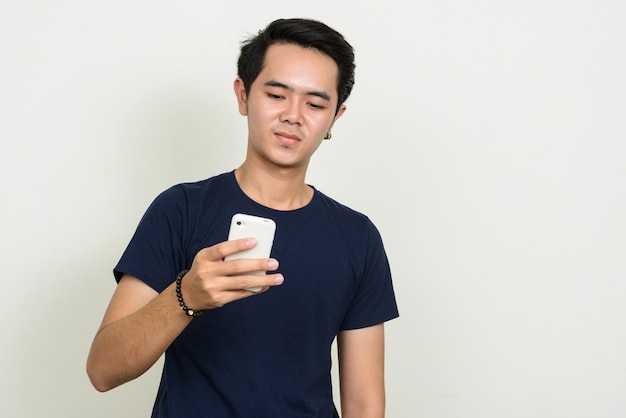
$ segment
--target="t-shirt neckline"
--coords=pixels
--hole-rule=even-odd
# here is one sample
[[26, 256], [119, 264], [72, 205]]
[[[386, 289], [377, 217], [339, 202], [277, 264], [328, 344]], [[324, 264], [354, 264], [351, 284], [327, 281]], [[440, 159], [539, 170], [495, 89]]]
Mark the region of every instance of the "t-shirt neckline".
[[306, 184], [313, 189], [313, 195], [310, 201], [305, 205], [299, 208], [287, 210], [281, 210], [272, 208], [261, 204], [257, 202], [248, 196], [241, 188], [236, 178], [234, 168], [229, 174], [229, 178], [234, 188], [241, 197], [252, 205], [265, 211], [278, 214], [294, 214], [303, 212], [309, 210], [316, 204], [319, 198], [319, 192], [313, 185]]

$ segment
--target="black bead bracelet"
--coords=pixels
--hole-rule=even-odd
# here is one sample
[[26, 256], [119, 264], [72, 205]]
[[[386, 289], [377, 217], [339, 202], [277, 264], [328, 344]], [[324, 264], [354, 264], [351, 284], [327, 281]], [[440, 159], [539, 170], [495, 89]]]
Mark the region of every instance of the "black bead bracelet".
[[177, 275], [176, 280], [176, 292], [177, 298], [182, 309], [186, 314], [186, 315], [194, 318], [200, 316], [204, 313], [204, 310], [196, 311], [186, 306], [182, 296], [181, 287], [182, 279], [189, 270], [183, 270]]

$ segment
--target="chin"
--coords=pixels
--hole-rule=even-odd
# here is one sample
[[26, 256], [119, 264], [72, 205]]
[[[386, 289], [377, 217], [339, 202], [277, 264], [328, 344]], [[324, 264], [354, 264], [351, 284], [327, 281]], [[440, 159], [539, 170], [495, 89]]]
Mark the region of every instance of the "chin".
[[274, 159], [270, 160], [271, 164], [281, 169], [300, 169], [304, 168], [305, 170], [308, 165], [308, 162], [298, 160], [296, 161], [292, 160], [284, 159], [277, 158], [279, 159]]
[[308, 160], [305, 160], [293, 158], [293, 154], [288, 152], [286, 156], [285, 153], [278, 152], [274, 155], [269, 157], [268, 159], [272, 164], [282, 168], [300, 168], [308, 166]]

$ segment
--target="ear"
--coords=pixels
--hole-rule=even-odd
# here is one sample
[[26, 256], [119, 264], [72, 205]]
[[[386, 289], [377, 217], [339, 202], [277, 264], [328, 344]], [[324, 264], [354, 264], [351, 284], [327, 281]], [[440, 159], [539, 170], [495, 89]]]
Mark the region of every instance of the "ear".
[[234, 90], [237, 101], [239, 113], [243, 116], [247, 116], [248, 111], [247, 108], [247, 95], [245, 89], [244, 81], [240, 78], [236, 78], [234, 82]]
[[336, 121], [343, 115], [346, 110], [346, 108], [345, 104], [342, 104], [336, 114], [332, 121], [330, 126], [327, 131], [330, 132]]

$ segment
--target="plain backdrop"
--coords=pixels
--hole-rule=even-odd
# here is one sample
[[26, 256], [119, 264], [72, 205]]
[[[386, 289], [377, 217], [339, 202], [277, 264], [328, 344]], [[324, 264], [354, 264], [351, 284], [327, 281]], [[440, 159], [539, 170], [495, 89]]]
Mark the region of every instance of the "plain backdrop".
[[206, 1], [71, 1], [0, 0], [0, 250], [2, 276], [0, 294], [0, 417], [149, 417], [160, 374], [160, 364], [138, 379], [103, 395], [92, 388], [84, 371], [88, 349], [115, 285], [112, 270], [147, 206], [160, 191], [176, 183], [203, 179], [237, 167], [244, 158], [247, 121], [238, 114], [232, 89], [240, 41], [277, 17], [313, 17], [340, 30], [357, 50], [357, 82], [346, 113], [312, 161], [308, 182], [327, 194], [368, 215], [381, 230], [391, 263], [401, 316], [387, 325], [387, 416], [394, 418], [605, 418], [626, 417], [626, 24], [626, 4], [622, 0], [436, 1], [320, 1], [309, 3], [276, 0], [214, 4]]

